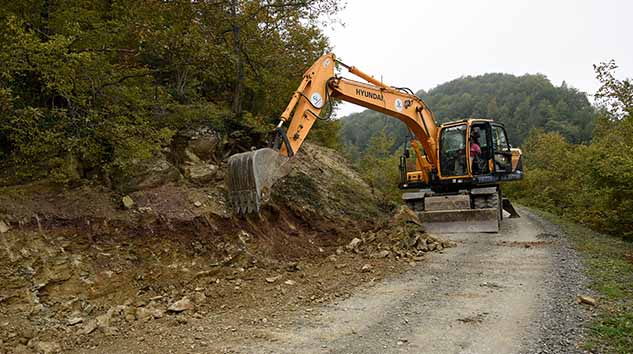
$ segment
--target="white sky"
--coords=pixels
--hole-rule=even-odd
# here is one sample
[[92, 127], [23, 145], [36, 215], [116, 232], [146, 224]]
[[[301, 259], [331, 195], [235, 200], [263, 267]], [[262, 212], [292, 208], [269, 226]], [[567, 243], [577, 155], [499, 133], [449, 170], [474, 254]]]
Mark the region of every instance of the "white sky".
[[[405, 86], [413, 90], [428, 89], [461, 76], [497, 72], [509, 73], [517, 75], [543, 73], [557, 86], [564, 80], [567, 84], [591, 95], [599, 86], [591, 65], [614, 58], [619, 66], [617, 73], [618, 78], [633, 78], [633, 0], [520, 0], [348, 0], [346, 9], [337, 16], [345, 25], [336, 25], [326, 30], [338, 58], [349, 65], [353, 65], [393, 86]], [[336, 116], [342, 116], [365, 109], [345, 102]], [[342, 72], [344, 76], [351, 77], [350, 73]]]

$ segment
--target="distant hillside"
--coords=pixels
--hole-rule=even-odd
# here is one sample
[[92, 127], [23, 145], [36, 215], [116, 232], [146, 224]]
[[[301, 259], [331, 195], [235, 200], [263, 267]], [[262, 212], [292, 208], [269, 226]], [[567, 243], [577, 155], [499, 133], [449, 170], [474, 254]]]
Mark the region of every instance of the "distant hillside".
[[[558, 87], [554, 86], [546, 76], [540, 74], [518, 76], [497, 73], [478, 76], [469, 76], [460, 78], [435, 87], [427, 92], [420, 91], [416, 94], [426, 101], [441, 122], [465, 118], [490, 118], [505, 124], [513, 146], [520, 146], [531, 129], [538, 128], [559, 132], [572, 142], [578, 143], [590, 141], [596, 113], [584, 93], [569, 87], [564, 83]], [[341, 138], [344, 145], [358, 151], [364, 151], [372, 136], [384, 129], [399, 145], [404, 141], [407, 131], [405, 126], [399, 121], [373, 111], [367, 110], [363, 112], [352, 114], [341, 119]]]

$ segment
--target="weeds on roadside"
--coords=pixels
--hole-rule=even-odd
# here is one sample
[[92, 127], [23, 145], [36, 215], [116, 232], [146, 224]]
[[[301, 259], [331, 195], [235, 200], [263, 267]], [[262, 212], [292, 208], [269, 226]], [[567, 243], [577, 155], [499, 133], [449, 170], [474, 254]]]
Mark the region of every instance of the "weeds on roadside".
[[591, 280], [591, 288], [599, 293], [598, 303], [596, 309], [598, 314], [590, 325], [590, 334], [583, 346], [587, 349], [603, 352], [624, 354], [633, 353], [633, 243], [618, 237], [600, 234], [587, 228], [570, 222], [552, 214], [540, 212], [539, 214], [561, 226], [573, 246], [581, 256], [587, 274]]

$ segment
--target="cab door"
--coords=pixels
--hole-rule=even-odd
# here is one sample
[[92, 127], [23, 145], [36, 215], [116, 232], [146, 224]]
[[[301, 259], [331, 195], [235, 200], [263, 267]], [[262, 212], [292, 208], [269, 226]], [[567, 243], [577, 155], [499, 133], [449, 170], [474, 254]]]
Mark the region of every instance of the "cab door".
[[439, 176], [441, 179], [454, 178], [461, 178], [468, 177], [469, 172], [467, 167], [469, 159], [467, 154], [466, 143], [467, 124], [463, 123], [441, 128], [439, 143], [439, 163], [440, 161]]
[[512, 153], [505, 129], [502, 125], [496, 124], [492, 124], [492, 145], [494, 156], [494, 165], [495, 173], [499, 174], [512, 173]]

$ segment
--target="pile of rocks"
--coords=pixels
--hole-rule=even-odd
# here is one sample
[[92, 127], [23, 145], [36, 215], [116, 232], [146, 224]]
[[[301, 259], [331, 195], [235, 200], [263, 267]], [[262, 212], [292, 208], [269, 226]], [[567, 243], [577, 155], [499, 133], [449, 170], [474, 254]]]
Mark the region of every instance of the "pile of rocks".
[[346, 251], [358, 254], [362, 254], [371, 258], [385, 258], [390, 256], [394, 256], [398, 258], [407, 258], [417, 260], [427, 252], [440, 251], [446, 248], [455, 246], [454, 242], [442, 240], [425, 232], [422, 224], [415, 213], [405, 206], [401, 206], [388, 223], [377, 229], [363, 233], [359, 238], [355, 238], [343, 249], [342, 247], [337, 250], [339, 254]]

